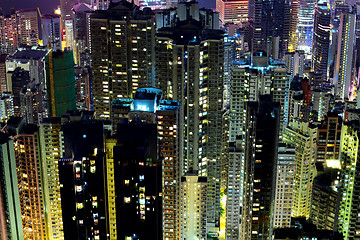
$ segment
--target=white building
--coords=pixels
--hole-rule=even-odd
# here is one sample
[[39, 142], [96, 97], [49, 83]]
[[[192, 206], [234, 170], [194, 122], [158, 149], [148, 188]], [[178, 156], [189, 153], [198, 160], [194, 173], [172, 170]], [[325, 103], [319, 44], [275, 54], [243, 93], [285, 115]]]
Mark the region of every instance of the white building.
[[207, 240], [206, 215], [206, 208], [207, 186], [207, 177], [199, 177], [197, 171], [192, 172], [187, 174], [181, 178], [181, 195], [180, 199], [181, 203], [181, 240]]
[[340, 25], [338, 31], [338, 44], [337, 55], [335, 61], [335, 71], [334, 75], [335, 79], [335, 96], [343, 100], [345, 99], [349, 99], [351, 90], [351, 79], [353, 64], [353, 54], [355, 43], [355, 31], [356, 15], [347, 13], [341, 13]]
[[228, 163], [228, 184], [227, 193], [226, 216], [226, 239], [232, 240], [233, 239], [239, 239], [239, 232], [241, 228], [241, 212], [243, 192], [244, 168], [244, 154], [241, 150], [241, 140], [237, 140], [234, 146], [230, 146], [229, 158]]
[[278, 160], [276, 178], [275, 208], [274, 215], [274, 228], [290, 227], [291, 217], [292, 196], [293, 192], [293, 188], [295, 165], [295, 148], [285, 147], [287, 146], [280, 146], [278, 152]]

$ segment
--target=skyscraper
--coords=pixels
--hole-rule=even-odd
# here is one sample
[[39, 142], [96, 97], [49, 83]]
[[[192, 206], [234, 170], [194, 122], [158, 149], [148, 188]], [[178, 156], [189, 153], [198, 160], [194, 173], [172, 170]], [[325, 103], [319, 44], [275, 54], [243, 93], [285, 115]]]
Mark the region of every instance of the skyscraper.
[[[180, 111], [180, 106], [178, 102], [173, 100], [162, 100], [162, 90], [155, 88], [147, 87], [137, 89], [133, 99], [118, 99], [112, 103], [113, 113], [113, 124], [123, 123], [123, 121], [136, 121], [149, 124], [157, 124], [158, 148], [159, 146], [160, 156], [163, 168], [162, 175], [162, 204], [163, 212], [162, 216], [163, 226], [163, 236], [167, 239], [180, 239], [180, 188], [181, 166], [183, 151], [181, 138], [183, 129], [181, 122]], [[109, 147], [117, 144], [116, 136], [107, 140]], [[108, 157], [107, 161], [110, 166], [113, 161], [113, 157]], [[110, 205], [115, 204], [109, 197]], [[112, 176], [108, 180], [108, 186], [111, 182]], [[111, 156], [111, 151], [109, 149], [109, 156]], [[111, 173], [111, 167], [107, 170]], [[116, 217], [116, 210], [114, 214]], [[134, 126], [134, 132], [136, 127]]]
[[91, 71], [90, 67], [75, 67], [75, 79], [76, 99], [76, 104], [77, 108], [81, 109], [90, 110], [91, 108], [92, 100], [91, 93]]
[[357, 220], [358, 216], [360, 203], [359, 202], [359, 161], [357, 161], [359, 150], [359, 123], [355, 121], [342, 124], [341, 139], [340, 168], [342, 169], [340, 175], [340, 188], [341, 194], [339, 216], [338, 228], [339, 232], [343, 234], [345, 240], [354, 239], [359, 238], [359, 231], [360, 227]]
[[324, 81], [327, 77], [328, 58], [330, 45], [330, 22], [331, 14], [330, 10], [326, 4], [318, 4], [316, 8], [315, 7], [314, 24], [313, 44], [312, 49], [312, 70], [317, 73], [321, 74]]
[[311, 55], [313, 40], [314, 16], [313, 18], [313, 16], [316, 2], [313, 0], [299, 0], [299, 10], [297, 26], [297, 50], [303, 50], [307, 56]]
[[[94, 109], [96, 113], [96, 117], [100, 119], [110, 119], [110, 104], [116, 98], [125, 98], [132, 97], [138, 87], [154, 86], [153, 79], [154, 81], [154, 43], [155, 37], [154, 14], [150, 11], [141, 11], [132, 3], [122, 1], [117, 3], [112, 3], [107, 11], [97, 11], [91, 15], [90, 23], [91, 43], [91, 49], [93, 76], [93, 83], [92, 81], [93, 93]], [[111, 37], [112, 41], [107, 41]]]
[[13, 54], [16, 50], [18, 46], [18, 27], [17, 14], [15, 13], [15, 9], [12, 8], [11, 11], [10, 15], [6, 15], [0, 14], [0, 18], [1, 22], [0, 25], [1, 29], [0, 33], [1, 33], [0, 39], [1, 49], [1, 53], [9, 54]]
[[25, 118], [27, 123], [33, 123], [37, 124], [40, 123], [43, 118], [48, 117], [47, 114], [46, 104], [44, 103], [45, 95], [44, 91], [43, 90], [43, 86], [40, 84], [34, 84], [34, 82], [30, 82], [32, 83], [28, 83], [25, 87], [23, 87], [20, 93], [20, 115]]
[[296, 34], [298, 18], [299, 5], [299, 1], [297, 0], [285, 0], [283, 24], [283, 33], [282, 31], [283, 36], [281, 50], [282, 50], [280, 57], [281, 57], [287, 52], [293, 52], [296, 50], [297, 42], [297, 32]]
[[278, 155], [276, 177], [276, 186], [274, 216], [274, 228], [290, 227], [291, 223], [291, 214], [293, 193], [295, 166], [295, 148], [286, 146], [286, 144], [279, 145]]
[[91, 6], [85, 3], [77, 3], [73, 8], [73, 18], [74, 40], [74, 55], [75, 63], [80, 66], [90, 65], [89, 53], [90, 51], [90, 39], [89, 25], [91, 12], [92, 10]]
[[12, 239], [17, 240], [24, 239], [22, 223], [21, 219], [20, 202], [19, 192], [18, 185], [16, 169], [16, 162], [14, 148], [14, 143], [10, 136], [4, 133], [0, 133], [0, 156], [1, 160], [0, 169], [0, 176], [2, 180], [0, 184], [0, 230], [0, 235], [1, 239]]
[[28, 10], [21, 10], [16, 12], [17, 16], [18, 30], [19, 44], [22, 44], [32, 46], [37, 46], [39, 43], [39, 19], [38, 12], [34, 9], [30, 9]]
[[158, 140], [162, 161], [163, 171], [162, 176], [163, 216], [163, 235], [165, 239], [176, 239], [180, 238], [180, 188], [181, 166], [183, 151], [182, 146], [181, 133], [183, 129], [181, 122], [180, 107], [178, 102], [173, 100], [161, 100], [162, 94], [161, 90], [154, 88], [147, 87], [137, 89], [132, 105], [131, 111], [128, 115], [130, 120], [139, 119], [147, 123], [157, 124], [158, 133]]
[[1, 94], [8, 91], [7, 88], [6, 70], [6, 63], [7, 55], [3, 54], [0, 54], [0, 94]]
[[[180, 101], [182, 120], [184, 125], [182, 146], [184, 150], [182, 171], [184, 175], [188, 170], [198, 170], [199, 176], [207, 177], [207, 230], [213, 233], [218, 231], [220, 211], [220, 176], [221, 166], [220, 162], [221, 152], [222, 126], [223, 64], [224, 54], [223, 31], [218, 29], [218, 15], [211, 10], [199, 9], [198, 2], [183, 2], [178, 4], [178, 8], [170, 11], [165, 10], [156, 16], [163, 21], [156, 37], [156, 81], [157, 87], [163, 90], [164, 98]], [[178, 14], [179, 18], [168, 21], [164, 21], [173, 14]]]
[[180, 218], [180, 200], [181, 165], [182, 155], [183, 151], [181, 147], [182, 140], [180, 131], [182, 130], [181, 122], [180, 107], [177, 101], [166, 100], [161, 102], [162, 104], [156, 112], [158, 129], [159, 146], [163, 157], [163, 201], [163, 220], [164, 226], [163, 231], [163, 236], [165, 239], [172, 240], [178, 239], [181, 233], [180, 227], [181, 225]]
[[85, 239], [90, 238], [102, 240], [107, 238], [107, 224], [106, 191], [105, 164], [104, 123], [93, 119], [93, 112], [85, 112], [79, 113], [75, 112], [62, 117], [64, 122], [61, 127], [59, 134], [60, 150], [60, 158], [58, 162], [63, 225], [65, 239]]
[[44, 219], [46, 239], [52, 240], [64, 238], [62, 212], [59, 176], [59, 170], [58, 166], [60, 155], [60, 144], [59, 133], [61, 126], [61, 118], [49, 118], [43, 120], [39, 128], [39, 135], [41, 159], [40, 169], [42, 182], [42, 197], [44, 212]]
[[75, 0], [60, 0], [60, 1], [61, 19], [62, 23], [61, 25], [63, 30], [65, 27], [65, 20], [72, 17], [72, 10], [71, 10], [75, 4]]
[[22, 118], [18, 117], [15, 117], [8, 120], [7, 125], [7, 132], [11, 135], [14, 142], [14, 152], [16, 161], [17, 175], [20, 203], [21, 218], [24, 237], [24, 239], [45, 239], [44, 210], [42, 206], [42, 198], [41, 185], [42, 181], [40, 173], [40, 160], [38, 126], [30, 124], [25, 124]]
[[225, 192], [226, 197], [226, 239], [239, 239], [239, 236], [241, 236], [241, 218], [242, 216], [241, 211], [243, 204], [243, 194], [244, 172], [244, 162], [243, 160], [244, 156], [242, 144], [242, 139], [237, 139], [235, 143], [231, 143], [228, 149], [229, 153], [228, 159], [228, 164], [226, 173], [227, 177], [227, 192]]
[[280, 135], [282, 134], [283, 128], [287, 125], [288, 119], [288, 101], [290, 77], [284, 65], [271, 64], [268, 59], [265, 52], [260, 51], [253, 53], [252, 62], [248, 64], [233, 64], [232, 73], [231, 97], [230, 102], [230, 142], [234, 142], [237, 136], [245, 134], [245, 129], [246, 109], [248, 101], [257, 101], [260, 95], [272, 95], [273, 101], [280, 103]]
[[249, 2], [246, 0], [217, 0], [216, 3], [216, 9], [219, 13], [219, 17], [222, 24], [225, 25], [225, 23], [232, 23], [240, 25], [247, 23], [248, 19], [248, 6]]
[[61, 116], [70, 110], [75, 110], [76, 106], [75, 79], [74, 66], [73, 51], [58, 51], [52, 53], [53, 69], [52, 67], [53, 80], [51, 81], [49, 76], [50, 72], [49, 59], [49, 55], [46, 56], [46, 71], [47, 75], [46, 88], [48, 107], [49, 116], [57, 117]]
[[207, 181], [207, 177], [200, 177], [196, 171], [188, 171], [181, 179], [181, 236], [180, 240], [193, 239], [207, 239], [206, 219], [207, 219], [206, 215]]
[[62, 35], [61, 24], [61, 20], [59, 15], [51, 14], [47, 14], [42, 16], [42, 22], [46, 31], [43, 31], [43, 29], [41, 29], [41, 36], [42, 44], [43, 46], [47, 46], [49, 42], [48, 43], [48, 39], [52, 42], [51, 46], [54, 51], [59, 50], [61, 50]]
[[311, 203], [311, 189], [314, 177], [316, 176], [315, 159], [316, 146], [317, 132], [317, 128], [308, 122], [296, 119], [289, 123], [289, 126], [285, 128], [283, 142], [295, 148], [295, 167], [292, 209], [291, 217], [302, 217], [309, 218]]
[[29, 71], [27, 71], [19, 67], [17, 68], [16, 68], [12, 74], [11, 79], [11, 87], [13, 98], [14, 110], [15, 116], [19, 117], [21, 113], [21, 109], [20, 94], [23, 88], [28, 84], [30, 80]]
[[[162, 197], [166, 201], [174, 202], [168, 195], [162, 196], [162, 161], [159, 154], [156, 124], [142, 122], [138, 117], [130, 122], [118, 124], [117, 139], [117, 144], [114, 148], [114, 168], [115, 188], [116, 200], [115, 198], [116, 215], [117, 237], [123, 239], [146, 239], [150, 236], [155, 239], [163, 239], [162, 210]], [[171, 224], [169, 220], [163, 224]]]
[[351, 81], [352, 77], [353, 59], [353, 55], [355, 36], [355, 22], [356, 18], [355, 14], [342, 12], [341, 14], [339, 30], [338, 36], [337, 51], [336, 59], [335, 64], [334, 78], [335, 92], [336, 97], [342, 100], [349, 99], [350, 90], [352, 82]]
[[279, 137], [279, 118], [280, 108], [279, 103], [273, 103], [269, 95], [262, 95], [257, 102], [249, 102], [247, 109], [247, 128], [245, 144], [245, 162], [244, 167], [245, 171], [244, 180], [244, 197], [242, 213], [241, 239], [268, 239], [272, 234], [274, 217], [275, 191], [276, 186], [277, 152]]
[[318, 127], [317, 147], [316, 154], [316, 162], [320, 162], [324, 163], [328, 160], [333, 160], [338, 159], [340, 151], [340, 142], [341, 134], [342, 118], [335, 113], [328, 113], [325, 118]]
[[[336, 162], [336, 167], [334, 168], [326, 167], [324, 172], [320, 173], [314, 180], [312, 194], [310, 217], [311, 221], [316, 225], [318, 229], [327, 230], [332, 230], [337, 229], [338, 221], [339, 207], [339, 203], [342, 196], [338, 188], [340, 168], [339, 159], [327, 161], [330, 162]], [[332, 164], [324, 164], [329, 166]]]

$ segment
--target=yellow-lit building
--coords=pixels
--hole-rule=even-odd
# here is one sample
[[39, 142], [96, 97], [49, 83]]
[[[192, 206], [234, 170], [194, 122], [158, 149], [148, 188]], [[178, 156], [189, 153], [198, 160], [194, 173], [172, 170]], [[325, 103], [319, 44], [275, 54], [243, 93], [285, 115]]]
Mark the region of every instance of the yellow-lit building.
[[115, 192], [114, 169], [114, 146], [116, 146], [117, 142], [118, 141], [114, 138], [108, 138], [105, 140], [106, 158], [106, 171], [107, 193], [107, 210], [109, 238], [111, 240], [115, 240], [117, 239], [116, 216], [116, 209]]
[[195, 171], [193, 172], [189, 172], [181, 178], [181, 240], [192, 239], [206, 240], [207, 238], [206, 217], [207, 177], [199, 177], [197, 172]]
[[352, 239], [358, 239], [360, 236], [360, 228], [357, 223], [358, 216], [360, 205], [358, 192], [360, 185], [355, 181], [359, 181], [358, 173], [359, 169], [358, 157], [359, 151], [359, 126], [351, 123], [345, 123], [342, 125], [341, 138], [340, 163], [341, 167], [340, 182], [340, 190], [342, 193], [340, 201], [339, 217], [338, 226], [339, 232], [343, 234], [345, 240]]
[[14, 150], [15, 156], [17, 177], [20, 201], [20, 208], [24, 239], [29, 240], [43, 240], [48, 239], [45, 237], [44, 212], [42, 206], [40, 167], [39, 160], [40, 156], [39, 149], [39, 143], [38, 126], [30, 124], [25, 124], [21, 118], [13, 117], [7, 123], [7, 130], [12, 136], [14, 143]]
[[311, 203], [312, 186], [314, 177], [316, 176], [315, 158], [317, 135], [318, 129], [309, 122], [293, 119], [289, 126], [285, 128], [283, 139], [283, 142], [291, 146], [295, 147], [295, 163], [294, 186], [291, 217], [304, 217], [309, 218]]
[[219, 17], [222, 24], [224, 24], [230, 22], [241, 25], [243, 23], [249, 22], [248, 21], [249, 16], [248, 18], [249, 7], [248, 9], [249, 1], [247, 0], [217, 0], [216, 3], [216, 9], [219, 13]]
[[54, 118], [52, 119], [44, 119], [39, 128], [39, 133], [41, 152], [40, 167], [42, 187], [42, 198], [43, 204], [46, 239], [53, 240], [64, 239], [63, 227], [62, 212], [60, 191], [60, 187], [58, 165], [58, 161], [60, 157], [60, 150], [59, 133], [61, 126], [60, 118]]

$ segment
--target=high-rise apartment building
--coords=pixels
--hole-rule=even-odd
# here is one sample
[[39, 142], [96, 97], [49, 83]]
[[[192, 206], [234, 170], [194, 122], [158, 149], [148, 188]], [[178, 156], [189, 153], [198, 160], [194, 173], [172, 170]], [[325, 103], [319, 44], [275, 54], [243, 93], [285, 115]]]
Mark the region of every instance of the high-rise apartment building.
[[[172, 199], [169, 195], [163, 196], [162, 185], [162, 161], [159, 155], [159, 146], [157, 136], [158, 131], [156, 124], [142, 122], [139, 118], [135, 118], [131, 122], [118, 124], [118, 129], [116, 137], [117, 144], [114, 148], [114, 175], [116, 200], [115, 198], [116, 215], [117, 237], [121, 239], [146, 239], [149, 237], [155, 239], [163, 239], [163, 218], [162, 205], [163, 199], [174, 204], [175, 199]], [[168, 226], [174, 223], [169, 220], [164, 222], [165, 226], [165, 233]], [[167, 213], [170, 209], [165, 210]]]
[[18, 27], [17, 16], [14, 9], [12, 7], [10, 15], [4, 15], [3, 12], [0, 15], [0, 41], [1, 47], [0, 49], [1, 53], [9, 54], [13, 54], [16, 50], [18, 46]]
[[248, 101], [257, 101], [260, 95], [268, 94], [272, 96], [273, 102], [280, 102], [280, 135], [282, 135], [283, 129], [287, 124], [288, 120], [288, 104], [290, 81], [290, 76], [287, 72], [287, 70], [284, 65], [270, 64], [266, 55], [261, 55], [262, 52], [253, 53], [253, 59], [251, 65], [238, 65], [234, 64], [232, 70], [232, 79], [230, 105], [230, 142], [234, 142], [237, 136], [246, 134], [245, 133], [246, 106]]
[[350, 89], [352, 84], [351, 80], [353, 64], [353, 54], [355, 42], [355, 26], [356, 18], [355, 14], [341, 12], [340, 23], [338, 30], [338, 34], [337, 53], [335, 63], [334, 77], [335, 93], [336, 97], [343, 100], [349, 99], [350, 95]]
[[7, 121], [9, 117], [14, 116], [14, 111], [13, 98], [11, 92], [7, 92], [3, 93], [1, 98], [0, 99], [0, 117], [1, 121]]
[[335, 113], [328, 113], [325, 118], [318, 127], [317, 147], [316, 154], [316, 162], [324, 163], [328, 160], [335, 160], [339, 158], [340, 148], [341, 129], [342, 123], [342, 118]]
[[233, 64], [240, 59], [241, 52], [245, 51], [244, 36], [245, 35], [235, 34], [233, 36], [229, 36], [229, 32], [224, 38], [224, 81], [223, 106], [224, 110], [229, 108], [230, 107], [231, 85], [231, 69]]
[[38, 126], [30, 124], [25, 124], [22, 118], [18, 117], [15, 117], [8, 120], [7, 125], [7, 132], [11, 135], [14, 142], [14, 151], [16, 163], [16, 168], [17, 180], [20, 202], [21, 219], [24, 239], [29, 239], [33, 240], [38, 239], [46, 239], [45, 235], [44, 214], [44, 210], [42, 206], [42, 181], [40, 171], [41, 171], [40, 160]]
[[90, 60], [89, 56], [90, 48], [90, 38], [89, 40], [90, 35], [89, 31], [90, 17], [92, 9], [91, 6], [82, 2], [77, 4], [73, 8], [73, 18], [74, 40], [74, 50], [73, 48], [74, 54], [75, 64], [80, 65], [78, 66], [90, 65]]
[[[157, 87], [163, 90], [164, 98], [176, 100], [180, 102], [182, 119], [184, 125], [182, 146], [184, 150], [182, 170], [183, 174], [190, 170], [198, 170], [199, 176], [207, 177], [207, 228], [209, 232], [218, 232], [220, 209], [220, 178], [221, 166], [222, 112], [224, 46], [223, 37], [223, 31], [218, 29], [218, 15], [211, 10], [199, 9], [198, 2], [181, 2], [176, 9], [159, 13], [158, 17], [164, 20], [156, 35], [156, 79]], [[178, 14], [179, 18], [169, 22], [165, 21], [172, 13]]]
[[300, 50], [297, 50], [297, 51], [285, 53], [284, 58], [283, 58], [286, 63], [285, 64], [287, 68], [288, 72], [291, 76], [289, 81], [293, 81], [294, 78], [297, 74], [299, 77], [303, 77], [304, 75], [305, 56], [305, 52]]
[[312, 105], [311, 110], [313, 115], [313, 119], [317, 121], [322, 121], [326, 116], [330, 108], [330, 97], [331, 97], [329, 93], [323, 90], [314, 89], [311, 93], [311, 98]]
[[90, 110], [91, 108], [92, 101], [91, 94], [91, 83], [90, 85], [91, 79], [91, 69], [88, 67], [75, 67], [74, 72], [75, 70], [75, 79], [76, 99], [76, 105], [78, 109], [83, 109]]
[[49, 39], [51, 43], [51, 46], [54, 51], [63, 49], [62, 48], [61, 42], [62, 44], [62, 38], [61, 21], [60, 16], [55, 14], [47, 14], [42, 16], [42, 24], [44, 25], [45, 31], [41, 28], [41, 35], [42, 46], [47, 46], [49, 43]]
[[46, 239], [52, 240], [59, 239], [64, 239], [61, 200], [58, 162], [60, 158], [60, 143], [59, 134], [61, 127], [61, 118], [47, 118], [42, 121], [39, 127], [39, 131], [41, 158], [40, 170], [42, 179], [42, 197], [44, 212], [44, 219]]
[[272, 236], [274, 216], [276, 181], [277, 159], [277, 153], [279, 137], [279, 120], [280, 108], [279, 103], [272, 103], [270, 95], [262, 95], [257, 102], [249, 102], [247, 109], [247, 129], [245, 143], [244, 185], [243, 202], [241, 228], [241, 239], [268, 239]]
[[13, 97], [14, 111], [15, 116], [20, 116], [21, 112], [20, 94], [22, 90], [30, 81], [29, 71], [27, 71], [19, 67], [18, 67], [12, 72], [11, 77], [11, 89]]
[[[110, 119], [111, 102], [116, 98], [127, 98], [132, 97], [138, 87], [154, 86], [154, 57], [155, 37], [154, 14], [150, 11], [141, 11], [132, 3], [121, 1], [122, 2], [112, 3], [107, 11], [97, 11], [91, 15], [90, 23], [92, 67], [93, 79], [92, 83], [94, 107], [97, 119]], [[111, 37], [112, 41], [108, 41]]]
[[219, 13], [219, 17], [222, 24], [225, 25], [225, 23], [232, 23], [237, 24], [241, 26], [243, 24], [248, 22], [248, 7], [249, 1], [245, 0], [217, 0], [216, 3], [216, 9]]
[[7, 55], [3, 54], [0, 54], [0, 94], [4, 94], [3, 93], [8, 91], [7, 88], [6, 68], [6, 63]]
[[313, 36], [312, 57], [312, 63], [311, 61], [313, 71], [322, 75], [322, 80], [326, 80], [327, 78], [328, 59], [330, 47], [330, 26], [331, 12], [327, 5], [328, 4], [318, 4], [315, 9], [314, 20], [314, 32]]
[[41, 84], [34, 84], [34, 82], [30, 82], [32, 83], [27, 84], [27, 86], [23, 87], [20, 93], [20, 115], [25, 118], [27, 123], [32, 123], [37, 124], [41, 122], [43, 118], [44, 118], [48, 117], [48, 113], [46, 107], [47, 107], [45, 102], [44, 101], [45, 97], [45, 93]]
[[174, 240], [179, 239], [180, 233], [180, 228], [181, 224], [180, 219], [180, 192], [181, 170], [181, 163], [183, 150], [181, 148], [181, 136], [180, 132], [182, 129], [181, 122], [180, 107], [177, 101], [164, 100], [156, 112], [158, 129], [159, 146], [164, 160], [163, 161], [163, 199], [163, 239]]
[[10, 136], [1, 132], [0, 137], [0, 156], [1, 160], [0, 169], [0, 176], [2, 180], [0, 184], [0, 235], [1, 239], [12, 239], [17, 240], [24, 239], [21, 214], [20, 207], [20, 202], [18, 184], [16, 169], [16, 162], [14, 148], [14, 143]]
[[[181, 170], [180, 166], [183, 153], [183, 148], [179, 146], [182, 144], [181, 138], [182, 128], [180, 113], [180, 106], [178, 102], [173, 100], [162, 100], [162, 90], [154, 88], [147, 87], [137, 89], [133, 99], [118, 99], [112, 103], [112, 105], [114, 115], [113, 124], [116, 125], [128, 118], [129, 122], [134, 120], [149, 124], [157, 124], [158, 145], [161, 156], [163, 169], [162, 174], [162, 202], [163, 212], [162, 216], [163, 226], [163, 235], [165, 239], [180, 239], [180, 184]], [[107, 160], [109, 164], [113, 158]], [[116, 145], [117, 140], [114, 139]]]
[[196, 171], [188, 171], [181, 179], [181, 220], [181, 240], [192, 239], [196, 239], [203, 240], [207, 239], [206, 207], [207, 203], [206, 199], [207, 197], [207, 177], [200, 177]]
[[313, 224], [316, 225], [317, 229], [326, 230], [336, 230], [338, 225], [339, 203], [342, 197], [340, 192], [338, 188], [339, 182], [340, 164], [339, 160], [329, 160], [325, 165], [331, 166], [333, 162], [336, 162], [336, 167], [326, 167], [324, 172], [319, 174], [314, 180], [312, 189], [312, 198], [310, 214], [310, 218]]
[[277, 163], [276, 180], [275, 204], [274, 215], [274, 228], [285, 228], [291, 226], [291, 212], [292, 204], [294, 179], [295, 167], [295, 150], [293, 147], [289, 147], [284, 144], [279, 146]]
[[227, 191], [228, 181], [228, 167], [229, 151], [231, 150], [230, 146], [229, 137], [229, 110], [228, 110], [224, 112], [222, 121], [223, 123], [222, 132], [223, 130], [222, 141], [222, 146], [221, 167], [221, 187], [220, 185], [221, 190], [221, 194], [226, 192]]
[[71, 114], [67, 116], [62, 116], [63, 122], [59, 133], [60, 151], [60, 156], [58, 165], [59, 171], [60, 190], [64, 235], [64, 239], [87, 239], [89, 238], [102, 240], [107, 238], [108, 230], [106, 192], [105, 164], [104, 123], [93, 119], [93, 112], [85, 112]]
[[314, 177], [316, 176], [315, 158], [317, 134], [317, 128], [308, 122], [296, 119], [293, 119], [285, 129], [283, 137], [283, 142], [295, 148], [295, 171], [294, 178], [292, 210], [291, 217], [302, 217], [309, 218], [311, 203], [311, 189]]
[[242, 144], [242, 140], [238, 139], [235, 143], [231, 143], [228, 149], [227, 170], [226, 172], [227, 176], [227, 186], [225, 194], [226, 196], [226, 229], [226, 239], [239, 239], [241, 227], [241, 211], [243, 199], [244, 166], [244, 156]]
[[30, 46], [37, 46], [39, 43], [39, 18], [37, 10], [33, 9], [29, 10], [21, 10], [16, 12], [17, 16], [18, 32], [18, 36], [19, 44], [22, 44]]
[[340, 176], [340, 187], [339, 189], [341, 194], [338, 226], [338, 230], [343, 236], [345, 240], [354, 239], [358, 238], [359, 236], [360, 227], [357, 220], [358, 216], [360, 203], [359, 202], [359, 161], [357, 161], [359, 154], [359, 133], [360, 127], [358, 121], [353, 121], [342, 124], [341, 141], [340, 165], [341, 169]]
[[157, 88], [147, 88], [139, 88], [136, 92], [132, 105], [132, 110], [128, 115], [130, 121], [137, 118], [148, 123], [157, 124], [158, 134], [158, 142], [162, 158], [163, 158], [162, 164], [163, 168], [162, 179], [162, 191], [163, 200], [162, 204], [163, 208], [163, 235], [165, 239], [180, 239], [180, 189], [181, 165], [181, 161], [183, 153], [181, 137], [181, 132], [183, 128], [181, 124], [180, 109], [179, 102], [172, 100], [161, 100], [162, 91]]

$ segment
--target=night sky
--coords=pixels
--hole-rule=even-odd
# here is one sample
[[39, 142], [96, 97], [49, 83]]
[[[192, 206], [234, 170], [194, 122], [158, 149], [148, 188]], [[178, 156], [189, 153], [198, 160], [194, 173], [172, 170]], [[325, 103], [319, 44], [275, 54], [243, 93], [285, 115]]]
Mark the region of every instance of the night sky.
[[[43, 14], [48, 13], [52, 13], [55, 8], [59, 5], [59, 0], [0, 0], [0, 8], [4, 8], [2, 9], [6, 12], [4, 13], [9, 13], [9, 8], [14, 7], [17, 9], [22, 9], [35, 8], [39, 6], [41, 11]], [[214, 8], [215, 8], [215, 0], [198, 0], [200, 4], [201, 7]]]

